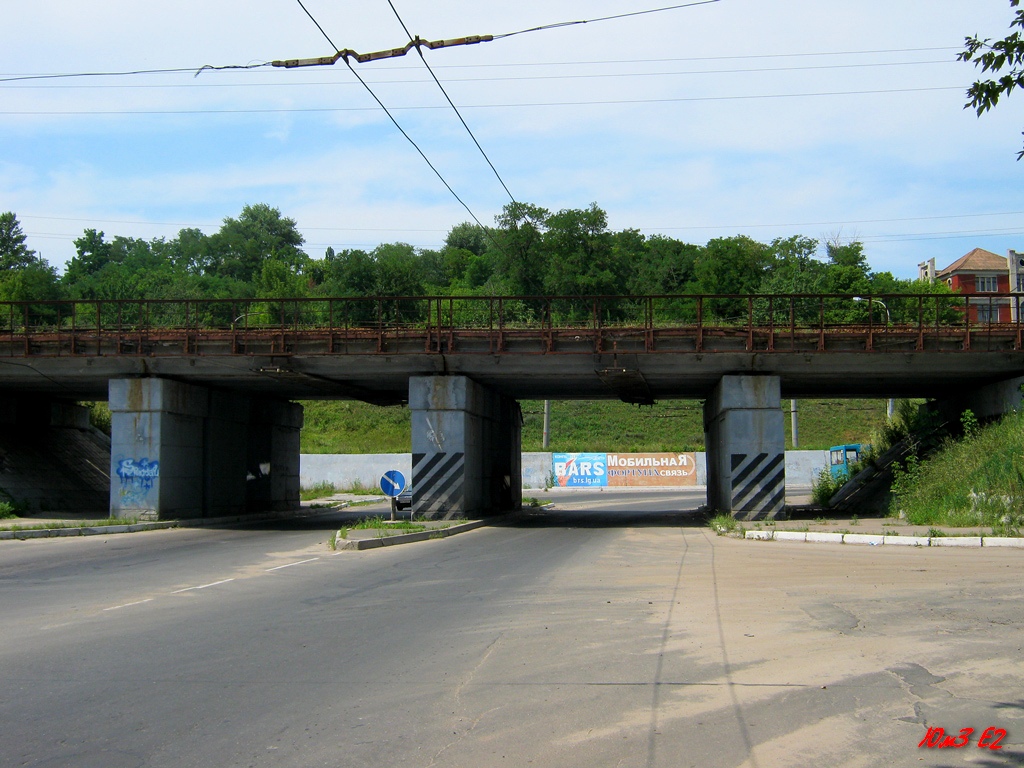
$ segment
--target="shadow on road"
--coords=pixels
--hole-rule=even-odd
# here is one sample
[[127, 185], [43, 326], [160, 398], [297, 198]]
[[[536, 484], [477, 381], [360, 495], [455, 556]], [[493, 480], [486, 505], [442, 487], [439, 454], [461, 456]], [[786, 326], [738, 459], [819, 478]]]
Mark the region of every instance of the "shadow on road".
[[677, 510], [643, 510], [629, 509], [625, 506], [621, 509], [612, 508], [599, 510], [587, 509], [573, 510], [551, 509], [525, 509], [520, 513], [506, 517], [494, 517], [489, 522], [495, 526], [526, 528], [611, 528], [636, 527], [660, 527], [673, 528], [686, 527], [699, 528], [707, 525], [707, 514], [701, 509]]

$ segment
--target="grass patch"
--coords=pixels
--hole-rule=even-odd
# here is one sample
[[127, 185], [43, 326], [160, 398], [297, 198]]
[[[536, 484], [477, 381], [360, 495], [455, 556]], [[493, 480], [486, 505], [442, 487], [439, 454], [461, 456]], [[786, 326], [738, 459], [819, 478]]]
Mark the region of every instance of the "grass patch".
[[903, 515], [908, 523], [915, 525], [958, 527], [990, 526], [1001, 533], [1019, 530], [1024, 524], [1024, 413], [1012, 413], [995, 423], [965, 431], [967, 436], [958, 441], [949, 440], [926, 462], [911, 461], [895, 475], [890, 513], [894, 518]]
[[[347, 538], [347, 530], [367, 530], [374, 531], [377, 537], [382, 537], [402, 534], [423, 532], [428, 529], [427, 525], [407, 520], [390, 521], [381, 516], [376, 516], [369, 518], [365, 518], [350, 526], [345, 532]], [[450, 522], [433, 528], [445, 528], [450, 527]]]
[[727, 535], [739, 532], [743, 529], [738, 522], [731, 515], [720, 513], [708, 519], [708, 525], [718, 535]]
[[15, 507], [12, 503], [5, 501], [0, 501], [0, 519], [11, 519], [19, 516]]
[[371, 518], [366, 518], [349, 527], [355, 530], [362, 530], [382, 528], [409, 530], [407, 529], [424, 530], [425, 526], [413, 523], [410, 521], [401, 521], [389, 522], [382, 516], [376, 516]]
[[[699, 400], [665, 400], [651, 407], [637, 407], [617, 401], [552, 401], [550, 451], [591, 451], [656, 452], [699, 451], [704, 449], [703, 410]], [[411, 449], [411, 424], [409, 408], [374, 406], [358, 402], [338, 401], [304, 401], [305, 414], [301, 440], [301, 452], [309, 453], [408, 453]], [[885, 420], [886, 400], [837, 400], [799, 400], [798, 420], [801, 449], [818, 450], [842, 443], [869, 442]], [[522, 448], [529, 452], [542, 450], [543, 401], [521, 401], [523, 413]], [[790, 419], [785, 418], [786, 446], [791, 445]], [[786, 400], [782, 409], [788, 413], [789, 404]]]
[[333, 483], [324, 481], [305, 488], [300, 488], [300, 500], [307, 501], [324, 498], [338, 494], [367, 495], [381, 496], [381, 490], [374, 486], [365, 486], [358, 481], [347, 487], [339, 487]]
[[300, 499], [303, 501], [309, 501], [315, 499], [324, 498], [333, 495], [338, 492], [333, 483], [325, 482], [321, 482], [309, 487], [300, 488]]
[[140, 522], [138, 518], [104, 518], [98, 520], [74, 522], [61, 521], [49, 523], [27, 524], [19, 524], [0, 527], [4, 531], [24, 531], [58, 529], [107, 527], [114, 526], [133, 525]]

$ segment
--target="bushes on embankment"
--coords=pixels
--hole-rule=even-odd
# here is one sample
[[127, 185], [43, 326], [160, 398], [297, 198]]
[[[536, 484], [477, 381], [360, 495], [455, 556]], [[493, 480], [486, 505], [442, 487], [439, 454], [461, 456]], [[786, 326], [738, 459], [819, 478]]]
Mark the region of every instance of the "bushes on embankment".
[[904, 516], [908, 522], [918, 525], [975, 526], [991, 526], [996, 534], [1017, 535], [1024, 527], [1024, 412], [1008, 414], [1000, 421], [979, 428], [969, 417], [964, 424], [964, 436], [958, 440], [948, 440], [925, 463], [910, 459], [904, 468], [895, 473], [891, 511], [894, 516]]

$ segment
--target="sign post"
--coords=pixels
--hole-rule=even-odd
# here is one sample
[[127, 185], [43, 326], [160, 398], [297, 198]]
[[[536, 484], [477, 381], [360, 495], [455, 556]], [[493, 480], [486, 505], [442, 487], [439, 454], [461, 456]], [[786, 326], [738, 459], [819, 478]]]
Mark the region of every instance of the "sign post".
[[396, 499], [406, 487], [406, 479], [403, 473], [398, 470], [389, 470], [380, 477], [379, 486], [384, 494], [391, 499], [391, 520], [395, 522], [396, 516]]

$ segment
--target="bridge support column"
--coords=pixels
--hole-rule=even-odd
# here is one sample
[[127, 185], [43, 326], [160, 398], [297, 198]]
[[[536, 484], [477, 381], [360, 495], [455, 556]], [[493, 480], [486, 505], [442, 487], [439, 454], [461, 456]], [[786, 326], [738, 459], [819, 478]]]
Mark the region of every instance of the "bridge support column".
[[785, 501], [785, 452], [784, 417], [781, 410], [780, 381], [776, 376], [725, 376], [715, 388], [711, 397], [705, 401], [704, 416], [708, 481], [708, 506], [714, 510], [747, 520], [774, 518], [783, 512]]
[[414, 377], [410, 379], [409, 402], [412, 418], [413, 486], [413, 513], [417, 516], [439, 519], [484, 515], [519, 509], [522, 503], [521, 458], [521, 412], [518, 402], [490, 390], [461, 375], [441, 377]]
[[295, 404], [237, 396], [165, 379], [112, 379], [109, 385], [109, 402], [112, 419], [110, 516], [170, 519], [234, 516], [254, 512], [298, 508], [299, 499], [299, 432], [302, 422], [302, 408]]

